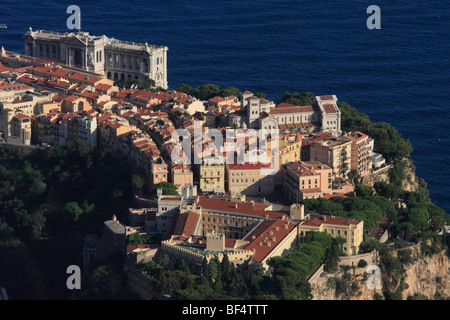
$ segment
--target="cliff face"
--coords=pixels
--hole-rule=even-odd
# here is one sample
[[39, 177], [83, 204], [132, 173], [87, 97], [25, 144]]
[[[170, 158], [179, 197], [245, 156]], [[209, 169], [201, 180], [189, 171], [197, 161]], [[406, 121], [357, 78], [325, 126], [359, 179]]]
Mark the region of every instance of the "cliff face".
[[418, 246], [413, 249], [413, 256], [416, 261], [407, 267], [405, 282], [408, 284], [408, 288], [401, 293], [404, 300], [410, 296], [417, 296], [418, 298], [429, 299], [437, 299], [450, 297], [450, 269], [449, 258], [444, 251], [438, 253], [430, 257], [428, 256], [423, 257]]
[[[414, 297], [418, 299], [444, 299], [450, 297], [450, 267], [449, 258], [444, 251], [431, 256], [424, 256], [420, 251], [420, 246], [410, 247], [414, 261], [405, 267], [406, 271], [405, 276], [406, 289], [402, 291], [402, 299], [405, 300], [409, 297]], [[313, 300], [372, 300], [383, 297], [383, 288], [377, 289], [370, 288], [367, 284], [367, 280], [370, 275], [366, 273], [367, 267], [362, 268], [357, 268], [346, 271], [341, 270], [332, 274], [323, 274], [319, 277], [311, 284]]]
[[418, 179], [415, 172], [415, 167], [410, 159], [403, 159], [406, 163], [405, 170], [404, 168], [405, 176], [406, 176], [403, 182], [402, 186], [403, 190], [410, 191], [415, 191], [419, 188]]
[[357, 268], [346, 271], [340, 270], [336, 273], [324, 274], [315, 281], [311, 286], [313, 296], [313, 300], [374, 300], [374, 294], [377, 293], [382, 296], [382, 289], [372, 289], [367, 286], [367, 281], [369, 277], [369, 273], [366, 273], [367, 267], [362, 268]]
[[389, 175], [388, 171], [392, 166], [390, 165], [378, 170], [377, 171], [366, 176], [362, 178], [362, 184], [372, 187], [376, 182], [380, 182], [384, 181], [385, 182], [389, 182]]

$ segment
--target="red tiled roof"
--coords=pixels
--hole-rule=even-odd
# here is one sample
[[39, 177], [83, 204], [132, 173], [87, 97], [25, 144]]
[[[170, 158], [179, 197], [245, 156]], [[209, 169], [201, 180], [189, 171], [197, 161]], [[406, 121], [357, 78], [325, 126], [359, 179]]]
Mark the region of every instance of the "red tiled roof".
[[175, 235], [179, 235], [186, 236], [188, 237], [193, 235], [200, 215], [195, 213], [191, 211], [187, 212], [189, 213], [184, 213], [180, 214], [177, 220], [177, 223], [173, 234]]
[[263, 164], [258, 162], [258, 163], [253, 164], [249, 163], [237, 164], [227, 164], [230, 171], [231, 170], [259, 170], [265, 168], [271, 169], [271, 164]]
[[252, 259], [253, 262], [262, 262], [279, 243], [295, 228], [295, 224], [281, 219], [274, 220], [267, 220], [259, 224], [251, 233], [246, 236], [243, 240], [251, 242], [246, 248], [246, 250], [255, 250], [255, 254]]
[[126, 248], [126, 254], [127, 254], [137, 249], [144, 249], [153, 247], [157, 247], [159, 245], [147, 244], [138, 244], [132, 245], [134, 244], [128, 244]]
[[347, 226], [348, 225], [352, 224], [357, 225], [363, 221], [361, 220], [354, 219], [348, 218], [336, 217], [332, 216], [316, 215], [309, 215], [309, 217], [303, 220], [302, 221], [302, 225], [309, 226], [318, 226], [322, 224], [341, 225]]
[[322, 101], [333, 100], [334, 100], [333, 96], [331, 95], [326, 95], [322, 96], [319, 96], [319, 97]]
[[289, 113], [308, 112], [313, 112], [314, 110], [312, 106], [311, 105], [307, 106], [298, 106], [286, 103], [280, 103], [277, 107], [270, 110], [270, 114], [276, 114]]
[[333, 104], [323, 104], [323, 107], [326, 113], [337, 113], [337, 112]]
[[198, 197], [198, 205], [205, 209], [242, 214], [255, 215], [264, 217], [268, 216], [270, 218], [279, 218], [283, 217], [288, 218], [286, 214], [278, 212], [267, 211], [268, 205], [246, 202], [236, 202], [222, 199], [202, 197]]

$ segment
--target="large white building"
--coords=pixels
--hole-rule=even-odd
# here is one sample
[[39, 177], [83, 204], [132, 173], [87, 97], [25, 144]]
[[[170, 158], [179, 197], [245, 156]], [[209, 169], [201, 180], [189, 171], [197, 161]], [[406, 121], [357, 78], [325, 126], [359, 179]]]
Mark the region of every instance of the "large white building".
[[299, 106], [286, 103], [281, 103], [276, 106], [273, 102], [258, 97], [247, 91], [242, 93], [241, 109], [245, 110], [245, 114], [241, 110], [230, 115], [231, 123], [235, 122], [242, 127], [244, 122], [248, 128], [261, 129], [274, 129], [287, 130], [291, 129], [298, 130], [317, 130], [338, 136], [342, 133], [341, 128], [341, 113], [337, 103], [338, 98], [334, 95], [316, 96], [313, 104], [306, 106]]
[[31, 27], [24, 37], [25, 47], [25, 54], [30, 56], [53, 60], [71, 67], [80, 68], [90, 72], [106, 75], [108, 79], [116, 80], [130, 78], [144, 80], [148, 78], [155, 80], [157, 86], [168, 88], [167, 77], [167, 47], [122, 41], [104, 36], [93, 36], [87, 32], [63, 33], [41, 30], [33, 31]]

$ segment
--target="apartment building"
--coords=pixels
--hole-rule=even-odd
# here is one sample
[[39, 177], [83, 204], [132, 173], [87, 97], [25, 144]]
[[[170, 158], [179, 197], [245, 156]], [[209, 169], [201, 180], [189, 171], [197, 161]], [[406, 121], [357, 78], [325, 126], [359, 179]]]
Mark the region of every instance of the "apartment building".
[[344, 149], [347, 158], [346, 162], [349, 171], [351, 167], [351, 148], [352, 142], [345, 138], [337, 138], [333, 137], [327, 139], [315, 142], [310, 145], [310, 161], [318, 161], [322, 163], [327, 165], [333, 169], [333, 175], [337, 176], [341, 165], [342, 159], [341, 153]]
[[357, 131], [348, 133], [343, 137], [351, 141], [351, 155], [350, 153], [351, 164], [350, 168], [357, 170], [359, 175], [363, 177], [369, 174], [371, 169], [371, 158], [373, 146], [370, 142], [369, 136], [363, 133]]
[[225, 172], [227, 184], [227, 191], [233, 194], [243, 194], [251, 196], [261, 196], [270, 195], [275, 192], [275, 186], [277, 183], [277, 177], [271, 168], [271, 164], [254, 163], [245, 163], [241, 164], [225, 164]]
[[225, 166], [223, 162], [218, 160], [210, 159], [204, 159], [201, 164], [193, 166], [198, 168], [197, 169], [198, 180], [200, 189], [203, 192], [212, 192], [219, 193], [217, 192], [225, 193]]
[[307, 162], [297, 162], [290, 165], [285, 168], [283, 185], [285, 194], [290, 201], [299, 202], [304, 199], [317, 198], [321, 197], [325, 194], [332, 194], [332, 170], [329, 166], [317, 161], [309, 161]]
[[185, 185], [193, 185], [193, 173], [191, 169], [191, 166], [184, 163], [179, 163], [171, 168], [171, 183], [176, 186], [179, 193], [181, 193], [182, 189]]

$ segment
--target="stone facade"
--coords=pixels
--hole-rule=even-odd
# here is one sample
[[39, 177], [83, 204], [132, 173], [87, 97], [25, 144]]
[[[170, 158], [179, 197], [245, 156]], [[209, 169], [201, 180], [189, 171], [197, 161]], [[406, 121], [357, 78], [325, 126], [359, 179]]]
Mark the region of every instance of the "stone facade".
[[25, 45], [25, 54], [30, 56], [53, 60], [71, 67], [79, 68], [87, 71], [99, 74], [106, 75], [108, 79], [119, 80], [124, 80], [127, 78], [131, 78], [144, 80], [148, 78], [155, 80], [157, 86], [164, 88], [168, 88], [167, 79], [167, 52], [168, 48], [164, 46], [159, 46], [122, 41], [104, 36], [92, 36], [88, 32], [66, 33], [60, 33], [42, 30], [33, 31], [31, 27], [24, 37]]

